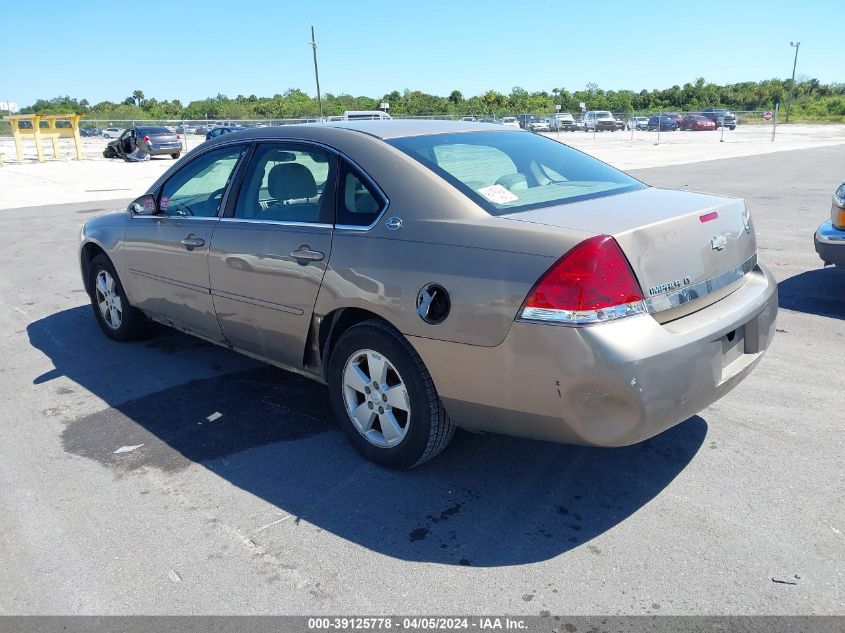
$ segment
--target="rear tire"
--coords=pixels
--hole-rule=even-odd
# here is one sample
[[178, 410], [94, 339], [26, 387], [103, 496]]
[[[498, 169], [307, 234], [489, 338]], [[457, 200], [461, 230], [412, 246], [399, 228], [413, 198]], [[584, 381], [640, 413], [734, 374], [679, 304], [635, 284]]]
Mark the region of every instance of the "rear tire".
[[438, 396], [431, 377], [421, 358], [400, 333], [386, 323], [371, 319], [353, 326], [342, 334], [331, 352], [327, 373], [331, 403], [338, 422], [352, 444], [364, 457], [383, 466], [396, 469], [409, 469], [432, 459], [446, 447], [454, 434], [453, 426]]
[[180, 153], [179, 152], [175, 152], [170, 155], [172, 159], [176, 160], [179, 159], [180, 155]]
[[107, 147], [103, 152], [103, 156], [108, 159], [111, 159], [116, 157], [116, 153], [113, 148]]
[[88, 286], [93, 310], [97, 321], [106, 336], [117, 341], [128, 341], [144, 337], [149, 331], [149, 324], [143, 313], [130, 305], [119, 278], [109, 258], [103, 254], [98, 254], [92, 261], [89, 269]]

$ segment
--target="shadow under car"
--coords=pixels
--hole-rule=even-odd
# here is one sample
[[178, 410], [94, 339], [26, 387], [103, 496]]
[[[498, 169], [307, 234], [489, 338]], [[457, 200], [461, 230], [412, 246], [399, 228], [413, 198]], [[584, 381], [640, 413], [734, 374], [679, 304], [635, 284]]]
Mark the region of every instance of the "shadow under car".
[[[586, 543], [627, 519], [662, 491], [681, 472], [701, 448], [708, 426], [698, 415], [649, 440], [630, 447], [610, 449], [560, 445], [499, 436], [458, 433], [452, 445], [435, 460], [413, 471], [390, 471], [367, 462], [354, 451], [334, 423], [325, 387], [308, 379], [264, 365], [239, 366], [241, 356], [170, 330], [151, 340], [122, 345], [106, 339], [96, 325], [88, 305], [52, 314], [27, 326], [31, 344], [52, 359], [55, 369], [32, 380], [40, 384], [64, 375], [110, 405], [104, 410], [70, 420], [60, 437], [64, 450], [123, 473], [153, 468], [172, 476], [197, 463], [234, 485], [294, 516], [351, 542], [392, 557], [452, 565], [505, 566], [546, 560]], [[117, 367], [141, 367], [171, 383], [126, 400]], [[131, 454], [114, 455], [117, 446], [144, 444]], [[210, 362], [227, 372], [231, 356], [231, 373], [206, 376]], [[97, 367], [100, 354], [117, 364], [110, 368]]]

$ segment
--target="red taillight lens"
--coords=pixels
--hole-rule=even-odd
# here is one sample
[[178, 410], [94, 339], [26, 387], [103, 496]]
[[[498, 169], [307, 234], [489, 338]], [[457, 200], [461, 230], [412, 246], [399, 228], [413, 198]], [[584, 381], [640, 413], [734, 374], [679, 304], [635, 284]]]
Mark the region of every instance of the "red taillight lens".
[[144, 142], [146, 143], [150, 143], [150, 137], [148, 136], [144, 136], [143, 139]]
[[181, 140], [181, 136], [178, 134], [177, 133], [176, 138], [177, 140]]
[[578, 324], [599, 322], [644, 312], [643, 294], [626, 258], [615, 240], [609, 235], [601, 235], [585, 240], [572, 249], [552, 266], [535, 285], [525, 301], [521, 314], [523, 319]]

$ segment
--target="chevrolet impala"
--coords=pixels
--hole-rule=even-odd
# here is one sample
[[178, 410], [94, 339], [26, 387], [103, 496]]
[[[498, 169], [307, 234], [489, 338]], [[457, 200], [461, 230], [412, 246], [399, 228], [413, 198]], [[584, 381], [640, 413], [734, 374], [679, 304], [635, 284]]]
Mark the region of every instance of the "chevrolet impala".
[[145, 335], [152, 320], [327, 384], [335, 418], [357, 450], [382, 466], [409, 468], [436, 456], [448, 443], [456, 427], [559, 442], [611, 447], [640, 442], [694, 415], [734, 388], [757, 365], [772, 339], [777, 309], [777, 285], [758, 257], [752, 218], [744, 200], [654, 188], [552, 139], [508, 127], [481, 123], [389, 120], [325, 123], [238, 131], [207, 142], [192, 150], [123, 211], [92, 218], [81, 231], [81, 273], [98, 323], [107, 337], [123, 342]]

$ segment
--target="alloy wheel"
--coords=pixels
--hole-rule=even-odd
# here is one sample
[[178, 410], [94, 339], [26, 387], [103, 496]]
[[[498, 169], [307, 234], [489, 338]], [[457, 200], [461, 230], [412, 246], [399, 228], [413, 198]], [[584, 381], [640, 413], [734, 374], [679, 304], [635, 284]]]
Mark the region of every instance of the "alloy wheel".
[[96, 274], [95, 285], [95, 289], [96, 301], [100, 311], [101, 316], [108, 327], [114, 330], [118, 330], [122, 324], [123, 312], [123, 308], [121, 299], [116, 287], [113, 277], [106, 270], [101, 270]]
[[349, 417], [360, 434], [372, 444], [381, 448], [390, 448], [399, 444], [408, 434], [411, 411], [408, 392], [404, 382], [393, 364], [381, 354], [372, 350], [367, 349], [356, 352], [350, 356], [345, 365], [343, 373], [343, 398]]

